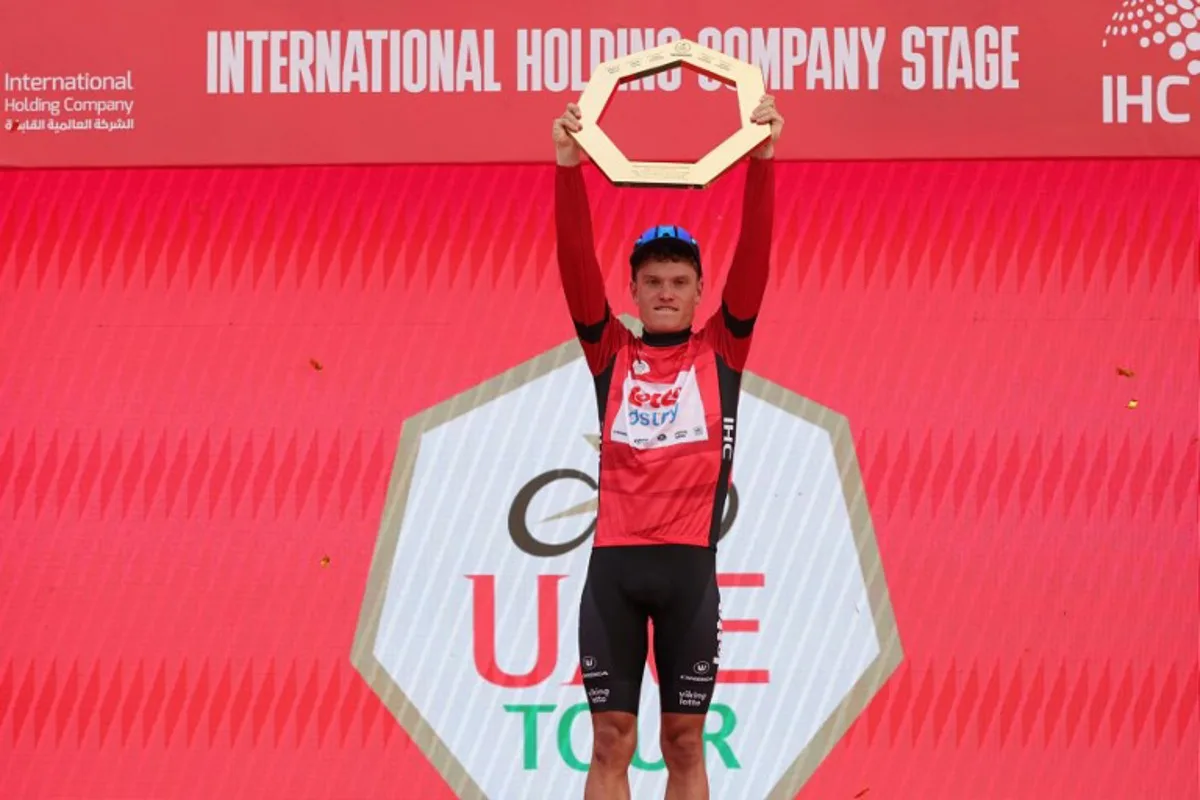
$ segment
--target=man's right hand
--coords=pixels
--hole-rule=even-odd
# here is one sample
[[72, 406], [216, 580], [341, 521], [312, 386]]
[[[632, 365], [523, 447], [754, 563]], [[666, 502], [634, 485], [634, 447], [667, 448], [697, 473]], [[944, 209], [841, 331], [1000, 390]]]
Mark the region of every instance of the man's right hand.
[[569, 134], [581, 130], [581, 114], [578, 104], [568, 102], [565, 112], [553, 122], [553, 135], [556, 151], [556, 163], [561, 166], [575, 166], [580, 163], [582, 151], [575, 139]]

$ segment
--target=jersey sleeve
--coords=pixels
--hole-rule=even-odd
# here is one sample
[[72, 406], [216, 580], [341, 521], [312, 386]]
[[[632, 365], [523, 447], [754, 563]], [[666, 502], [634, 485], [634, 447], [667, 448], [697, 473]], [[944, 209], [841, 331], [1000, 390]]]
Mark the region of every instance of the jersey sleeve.
[[719, 308], [705, 325], [703, 331], [716, 351], [731, 368], [740, 371], [744, 368], [769, 276], [774, 220], [775, 174], [774, 160], [750, 158], [744, 191], [740, 233]]
[[595, 250], [589, 202], [580, 166], [566, 167], [558, 165], [556, 169], [555, 200], [555, 220], [558, 268], [570, 315], [590, 368], [594, 375], [601, 373], [608, 365], [629, 334], [625, 326], [614, 320], [605, 292], [604, 283]]

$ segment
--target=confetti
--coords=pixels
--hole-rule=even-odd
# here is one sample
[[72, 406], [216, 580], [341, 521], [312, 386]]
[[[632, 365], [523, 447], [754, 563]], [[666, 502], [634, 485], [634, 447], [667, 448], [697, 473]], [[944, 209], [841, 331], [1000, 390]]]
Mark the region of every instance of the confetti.
[[871, 790], [867, 787], [862, 790], [854, 796], [854, 800], [859, 800], [857, 799], [863, 797]]
[[1138, 407], [1138, 399], [1132, 399], [1127, 402], [1126, 408], [1132, 410]]
[[318, 360], [314, 358], [310, 358], [309, 362], [313, 369], [317, 371], [323, 370], [323, 365]]
[[1134, 373], [1132, 370], [1125, 367], [1117, 367], [1117, 372], [1119, 376], [1130, 378], [1134, 377]]
[[330, 564], [331, 560], [329, 556], [327, 555], [321, 558], [320, 562], [321, 568], [327, 568]]

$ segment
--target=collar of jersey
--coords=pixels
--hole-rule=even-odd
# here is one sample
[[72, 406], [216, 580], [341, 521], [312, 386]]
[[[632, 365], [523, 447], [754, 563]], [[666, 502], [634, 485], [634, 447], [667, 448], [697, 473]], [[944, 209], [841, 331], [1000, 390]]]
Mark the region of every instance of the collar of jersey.
[[688, 341], [692, 332], [690, 326], [680, 331], [667, 333], [656, 333], [644, 331], [641, 338], [646, 345], [653, 347], [666, 347], [679, 345]]

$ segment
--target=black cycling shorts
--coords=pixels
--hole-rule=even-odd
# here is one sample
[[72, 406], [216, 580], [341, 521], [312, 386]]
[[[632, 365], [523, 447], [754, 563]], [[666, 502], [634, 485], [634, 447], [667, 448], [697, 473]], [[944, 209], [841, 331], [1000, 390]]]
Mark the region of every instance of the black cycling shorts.
[[659, 679], [660, 705], [663, 713], [706, 714], [711, 702], [718, 670], [720, 641], [720, 598], [716, 580], [716, 554], [714, 549], [681, 545], [595, 547], [592, 551], [580, 607], [579, 638], [580, 667], [591, 712], [613, 711], [638, 713], [642, 680], [646, 670], [649, 646], [648, 621], [653, 623], [654, 657]]

